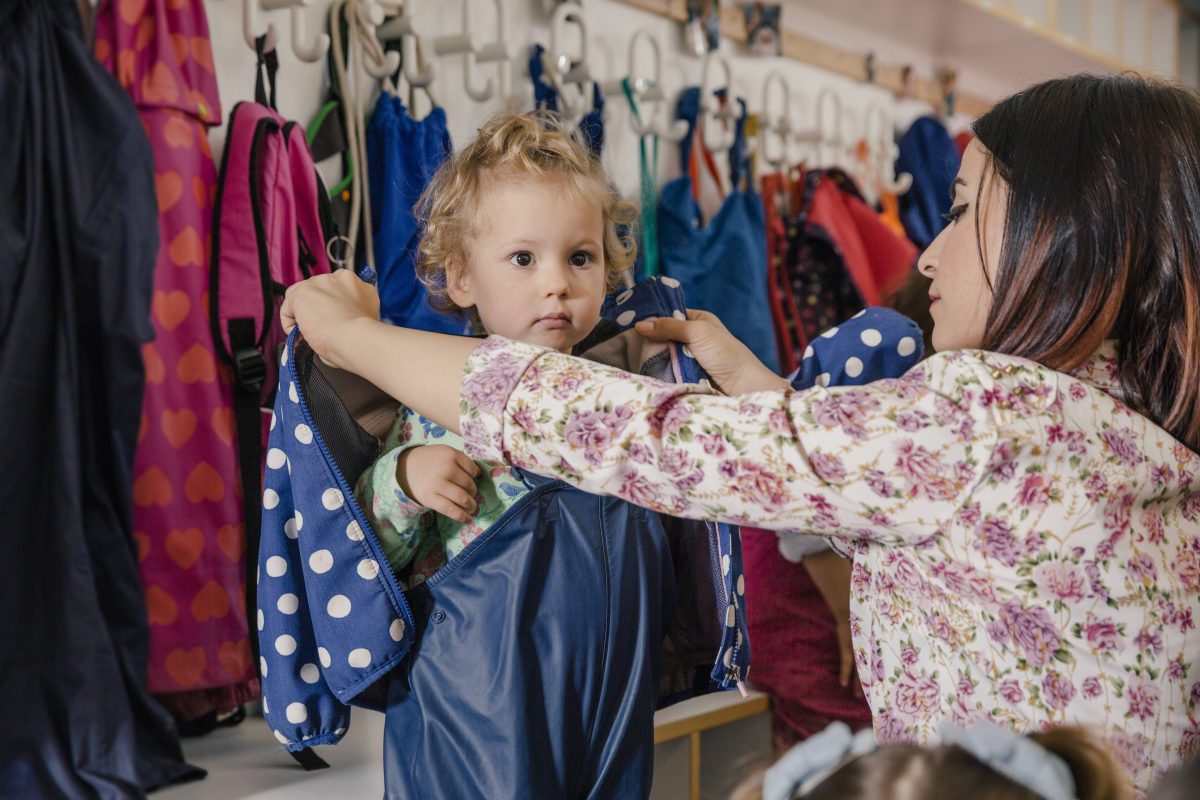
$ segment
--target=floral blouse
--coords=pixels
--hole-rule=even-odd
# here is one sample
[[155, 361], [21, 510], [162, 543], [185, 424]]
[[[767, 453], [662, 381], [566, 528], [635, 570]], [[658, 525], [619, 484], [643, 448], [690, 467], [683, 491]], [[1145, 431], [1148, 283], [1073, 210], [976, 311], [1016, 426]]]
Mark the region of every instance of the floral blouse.
[[829, 536], [853, 554], [852, 619], [857, 665], [880, 739], [930, 741], [943, 717], [961, 723], [983, 717], [1022, 731], [1065, 722], [1090, 725], [1109, 735], [1117, 757], [1142, 792], [1164, 771], [1200, 749], [1200, 546], [1200, 457], [1122, 402], [1111, 342], [1073, 376], [1025, 360], [976, 350], [937, 354], [902, 377], [862, 386], [767, 392], [727, 398], [697, 385], [667, 384], [492, 337], [466, 363], [460, 417], [467, 452], [477, 459], [506, 462], [667, 513]]

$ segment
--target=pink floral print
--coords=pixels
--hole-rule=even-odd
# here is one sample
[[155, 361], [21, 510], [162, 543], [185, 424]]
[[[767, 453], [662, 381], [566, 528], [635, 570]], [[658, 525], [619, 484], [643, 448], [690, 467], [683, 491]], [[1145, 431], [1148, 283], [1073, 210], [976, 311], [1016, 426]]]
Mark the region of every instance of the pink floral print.
[[851, 624], [859, 673], [882, 740], [935, 739], [938, 721], [985, 718], [1021, 731], [1064, 722], [1092, 725], [1108, 734], [1117, 758], [1143, 792], [1162, 771], [1200, 749], [1200, 642], [1194, 623], [1200, 608], [1200, 458], [1126, 405], [1115, 379], [1113, 343], [1070, 376], [1025, 360], [977, 351], [939, 353], [901, 378], [860, 386], [769, 392], [729, 399], [700, 386], [669, 384], [493, 338], [476, 349], [465, 370], [460, 414], [468, 452], [479, 459], [509, 463], [675, 515], [742, 523], [803, 535], [822, 534], [853, 556]]

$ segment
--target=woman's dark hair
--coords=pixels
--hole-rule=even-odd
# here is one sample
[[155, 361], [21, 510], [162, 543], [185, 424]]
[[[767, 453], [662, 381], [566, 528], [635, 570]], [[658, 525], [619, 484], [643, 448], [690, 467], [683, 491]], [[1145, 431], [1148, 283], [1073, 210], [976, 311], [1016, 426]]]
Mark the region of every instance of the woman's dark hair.
[[1079, 75], [1038, 84], [1002, 101], [975, 123], [974, 134], [990, 156], [987, 166], [1008, 184], [1007, 218], [983, 349], [1029, 358], [1062, 372], [1084, 364], [1106, 338], [1118, 340], [1119, 380], [1129, 402], [1192, 450], [1200, 452], [1200, 94], [1183, 86], [1127, 75], [1097, 76]]

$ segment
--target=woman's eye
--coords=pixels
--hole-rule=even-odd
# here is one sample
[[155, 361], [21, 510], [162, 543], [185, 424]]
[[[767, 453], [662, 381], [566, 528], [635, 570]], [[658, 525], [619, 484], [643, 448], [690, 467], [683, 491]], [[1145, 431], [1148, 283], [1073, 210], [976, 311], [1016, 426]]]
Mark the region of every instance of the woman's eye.
[[593, 261], [593, 257], [591, 253], [586, 251], [578, 251], [570, 257], [570, 264], [575, 267], [585, 267], [590, 265]]
[[533, 262], [532, 254], [526, 251], [522, 251], [513, 254], [510, 258], [510, 263], [516, 266], [523, 267], [529, 267]]
[[942, 215], [945, 220], [950, 223], [954, 223], [964, 214], [967, 208], [967, 204], [961, 204], [951, 208], [948, 213]]

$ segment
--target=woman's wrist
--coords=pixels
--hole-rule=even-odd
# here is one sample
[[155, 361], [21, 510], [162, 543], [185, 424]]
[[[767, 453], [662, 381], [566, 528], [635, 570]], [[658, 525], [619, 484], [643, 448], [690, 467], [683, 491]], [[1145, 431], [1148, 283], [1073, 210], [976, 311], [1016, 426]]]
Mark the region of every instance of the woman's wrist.
[[728, 395], [736, 395], [767, 391], [776, 391], [791, 388], [790, 383], [784, 378], [776, 374], [756, 360], [746, 365], [739, 372], [731, 386], [725, 388]]
[[372, 337], [386, 324], [363, 315], [342, 325], [332, 343], [332, 355], [334, 363], [341, 369], [365, 377], [364, 372], [370, 369], [369, 355], [374, 349], [371, 344]]

